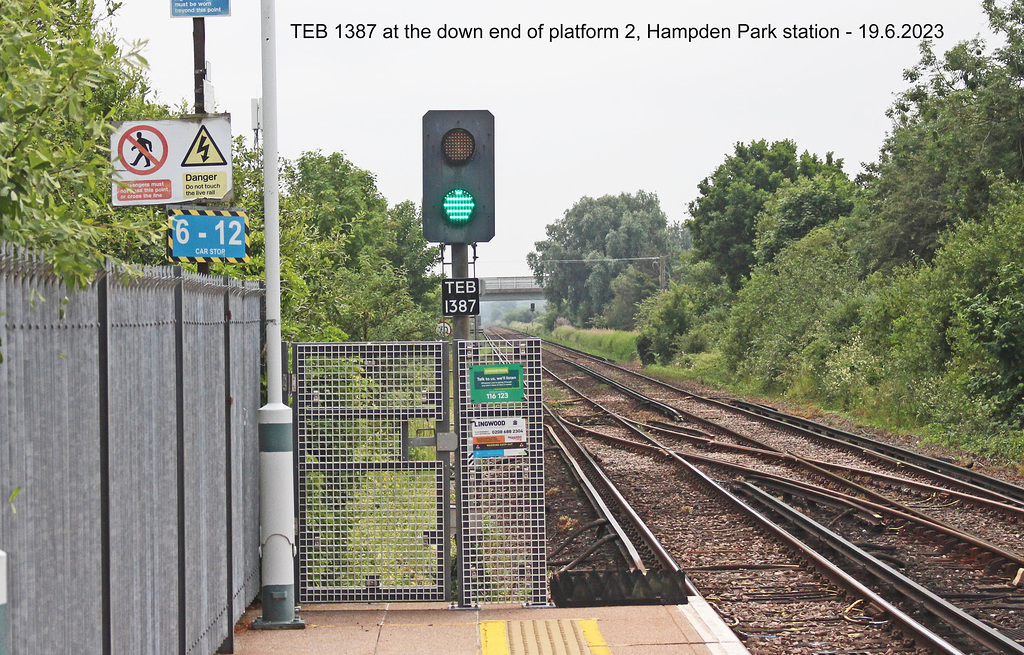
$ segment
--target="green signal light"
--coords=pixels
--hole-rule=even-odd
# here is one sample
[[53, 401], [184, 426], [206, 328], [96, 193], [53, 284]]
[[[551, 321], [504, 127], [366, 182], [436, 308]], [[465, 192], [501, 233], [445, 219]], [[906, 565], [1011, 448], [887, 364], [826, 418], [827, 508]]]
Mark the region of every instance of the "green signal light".
[[475, 201], [473, 197], [469, 192], [462, 189], [454, 189], [446, 194], [443, 200], [443, 209], [450, 222], [455, 223], [464, 223], [469, 220], [475, 207]]

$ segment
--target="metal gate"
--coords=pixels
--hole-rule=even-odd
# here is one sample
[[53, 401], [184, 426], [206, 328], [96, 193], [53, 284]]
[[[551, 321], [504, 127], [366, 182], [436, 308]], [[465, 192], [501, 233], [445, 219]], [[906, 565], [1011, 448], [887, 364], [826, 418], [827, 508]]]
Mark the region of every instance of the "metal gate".
[[[483, 341], [456, 341], [455, 385], [456, 389], [456, 430], [460, 436], [457, 463], [459, 522], [458, 536], [459, 604], [465, 608], [483, 603], [521, 602], [526, 605], [546, 605], [547, 599], [541, 341], [535, 338], [495, 343]], [[495, 385], [483, 384], [484, 379], [493, 372]]]
[[431, 446], [436, 429], [447, 426], [446, 375], [447, 346], [439, 342], [419, 343], [301, 343], [293, 345], [293, 384], [297, 467], [296, 484], [298, 552], [296, 576], [299, 602], [357, 601], [362, 602], [447, 600], [449, 547], [445, 511], [449, 491], [443, 463]]

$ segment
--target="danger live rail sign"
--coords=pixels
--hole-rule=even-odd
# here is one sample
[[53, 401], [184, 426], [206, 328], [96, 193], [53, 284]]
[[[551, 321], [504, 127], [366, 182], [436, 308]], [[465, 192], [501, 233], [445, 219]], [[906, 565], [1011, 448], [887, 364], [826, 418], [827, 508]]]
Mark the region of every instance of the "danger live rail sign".
[[199, 200], [228, 200], [232, 192], [231, 142], [230, 114], [214, 114], [170, 120], [116, 122], [110, 144], [114, 174], [112, 184], [112, 205], [119, 206], [166, 204]]

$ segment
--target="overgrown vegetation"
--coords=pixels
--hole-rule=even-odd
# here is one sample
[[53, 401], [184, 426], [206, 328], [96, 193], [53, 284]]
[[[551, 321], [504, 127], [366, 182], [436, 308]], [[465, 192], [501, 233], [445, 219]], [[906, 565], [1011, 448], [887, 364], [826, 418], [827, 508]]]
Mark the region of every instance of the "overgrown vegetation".
[[670, 264], [688, 241], [688, 233], [679, 225], [669, 224], [656, 195], [642, 191], [632, 194], [581, 199], [557, 222], [547, 226], [547, 239], [536, 244], [537, 251], [528, 255], [528, 262], [538, 282], [544, 285], [550, 313], [565, 316], [576, 325], [626, 330], [635, 328], [635, 305], [656, 291], [660, 286]]
[[[431, 339], [439, 316], [439, 283], [433, 272], [440, 253], [422, 238], [418, 207], [409, 201], [390, 206], [377, 189], [373, 174], [352, 164], [340, 153], [306, 152], [296, 160], [283, 162], [281, 210], [282, 305], [283, 337], [291, 341], [373, 341]], [[245, 267], [229, 266], [214, 267], [213, 272], [244, 274], [258, 279], [264, 274], [261, 152], [238, 139], [234, 150], [236, 197], [248, 208], [253, 235], [252, 259]]]
[[[113, 121], [170, 118], [171, 108], [153, 103], [138, 46], [124, 52], [103, 26], [118, 6], [110, 0], [100, 12], [93, 0], [5, 0], [0, 17], [0, 186], [0, 241], [37, 250], [70, 287], [87, 285], [108, 259], [127, 264], [165, 264], [163, 207], [111, 208], [110, 136]], [[281, 238], [284, 338], [290, 340], [389, 340], [430, 338], [438, 318], [437, 281], [432, 273], [440, 254], [422, 239], [418, 209], [411, 201], [392, 205], [378, 192], [373, 174], [357, 167], [340, 153], [309, 152], [282, 165]], [[235, 204], [246, 208], [251, 218], [252, 261], [246, 266], [214, 265], [212, 272], [259, 279], [264, 277], [261, 152], [236, 139], [233, 152]]]
[[536, 330], [536, 325], [514, 324], [511, 326], [524, 331], [530, 331], [552, 341], [611, 359], [624, 362], [637, 360], [636, 333], [603, 329], [578, 329], [565, 325], [556, 327], [553, 331]]
[[[985, 3], [993, 29], [1004, 36], [1007, 44], [989, 52], [980, 40], [959, 44], [940, 57], [923, 43], [920, 63], [905, 74], [910, 85], [890, 110], [894, 128], [877, 161], [854, 184], [831, 169], [780, 184], [758, 208], [753, 231], [745, 233], [733, 250], [754, 253], [748, 275], [721, 266], [698, 215], [694, 232], [695, 254], [681, 263], [671, 287], [642, 305], [640, 349], [647, 361], [676, 364], [697, 374], [748, 390], [805, 398], [892, 428], [914, 430], [972, 450], [1018, 458], [1024, 456], [1024, 286], [1021, 263], [1024, 247], [1024, 119], [1019, 111], [1024, 85], [1024, 2]], [[692, 208], [699, 209], [720, 189], [704, 184]], [[748, 150], [740, 144], [731, 160]]]
[[[640, 359], [667, 371], [730, 385], [737, 390], [805, 399], [886, 427], [908, 430], [981, 453], [994, 453], [1020, 460], [1024, 452], [1024, 196], [1024, 0], [982, 2], [1000, 46], [991, 48], [979, 38], [956, 45], [940, 56], [924, 42], [919, 63], [905, 73], [908, 86], [891, 108], [892, 128], [876, 162], [854, 181], [842, 172], [842, 160], [803, 153], [791, 141], [743, 143], [698, 187], [699, 197], [691, 203], [693, 247], [673, 265], [670, 286], [639, 302], [637, 348]], [[553, 327], [559, 317], [549, 314], [544, 322]]]
[[108, 2], [105, 12], [97, 12], [93, 0], [5, 0], [0, 17], [0, 174], [0, 240], [38, 250], [71, 287], [87, 284], [119, 242], [150, 246], [160, 237], [151, 230], [149, 211], [114, 212], [109, 203], [111, 172], [109, 149], [110, 122], [131, 115], [141, 119], [165, 116], [167, 109], [149, 102], [149, 88], [140, 67], [144, 64], [136, 49], [122, 50], [102, 27], [102, 20], [114, 10]]

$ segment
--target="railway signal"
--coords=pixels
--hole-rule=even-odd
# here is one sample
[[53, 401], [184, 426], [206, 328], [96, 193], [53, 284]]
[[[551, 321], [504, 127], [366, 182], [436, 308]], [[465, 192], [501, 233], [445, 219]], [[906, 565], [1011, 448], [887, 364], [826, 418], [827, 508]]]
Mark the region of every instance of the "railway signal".
[[494, 116], [487, 110], [432, 110], [423, 115], [423, 235], [429, 243], [465, 244], [490, 241], [494, 235], [494, 152], [493, 148]]

